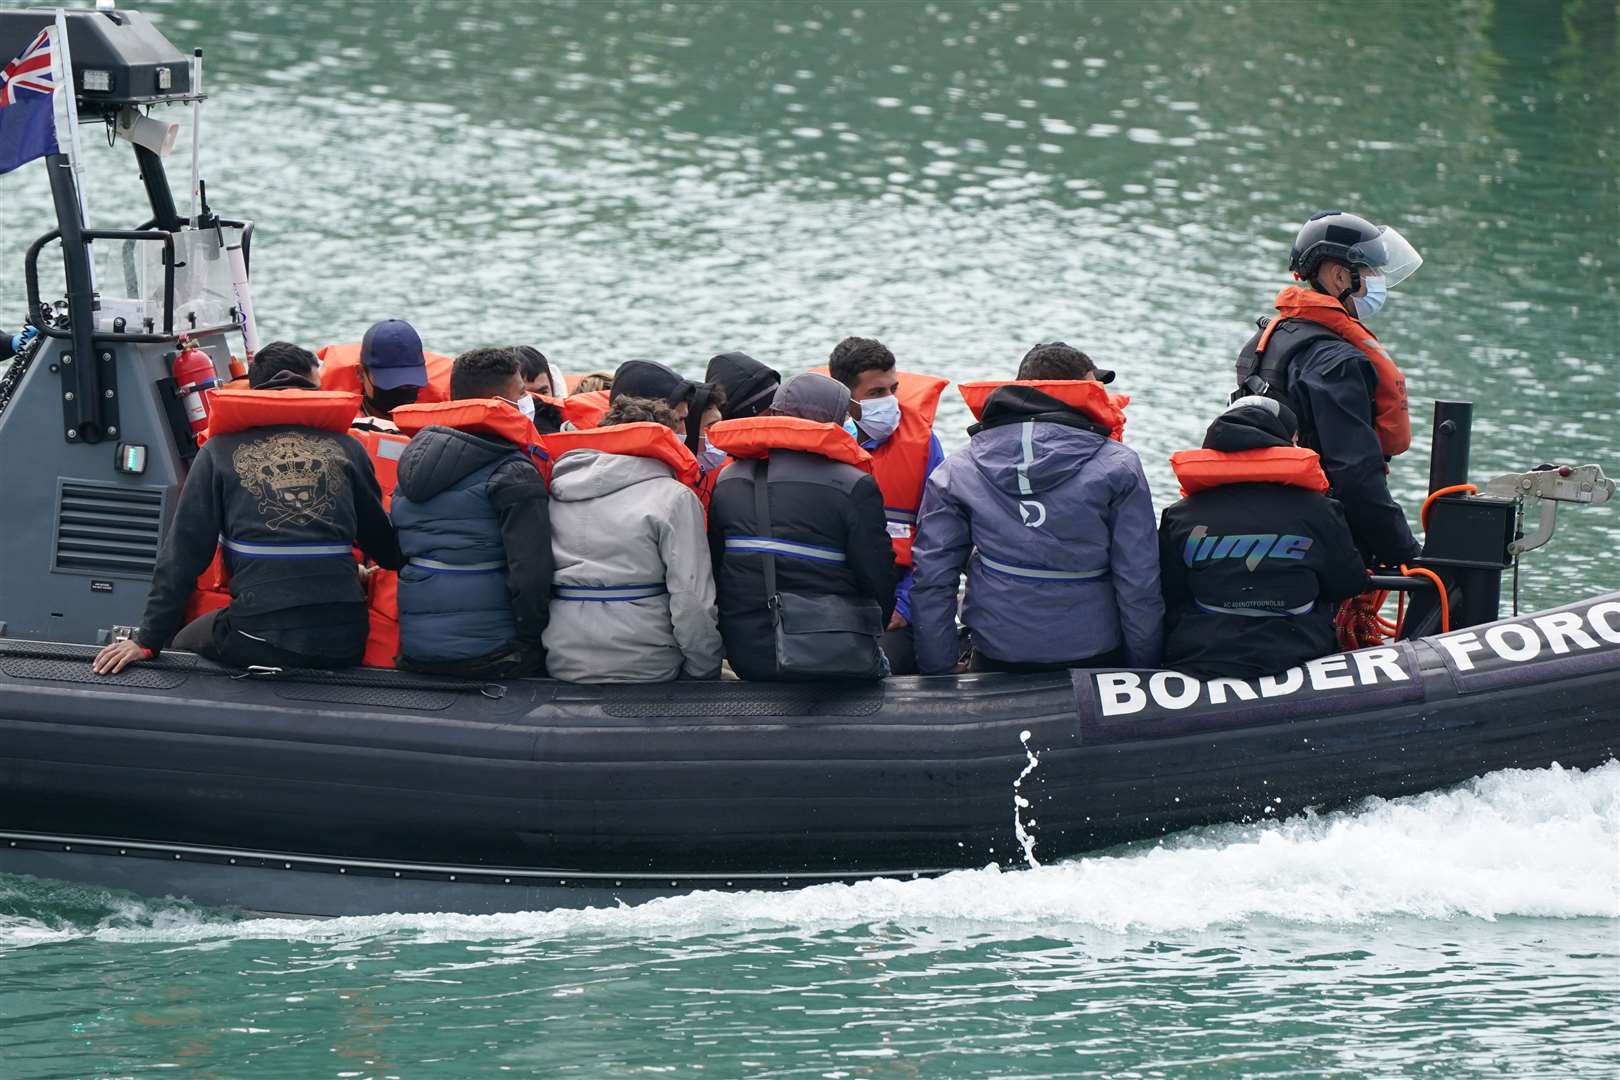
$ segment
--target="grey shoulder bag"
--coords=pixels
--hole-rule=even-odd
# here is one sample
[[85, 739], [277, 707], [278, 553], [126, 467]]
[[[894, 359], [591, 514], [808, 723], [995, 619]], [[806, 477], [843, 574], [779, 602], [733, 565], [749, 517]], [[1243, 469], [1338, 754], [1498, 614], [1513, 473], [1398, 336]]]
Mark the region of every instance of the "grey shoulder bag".
[[[879, 643], [883, 632], [881, 608], [876, 602], [832, 594], [812, 595], [778, 592], [774, 554], [768, 549], [762, 551], [765, 592], [772, 619], [777, 677], [784, 680], [882, 679], [885, 667]], [[769, 457], [757, 463], [754, 476], [757, 527], [763, 539], [773, 539], [768, 493]]]

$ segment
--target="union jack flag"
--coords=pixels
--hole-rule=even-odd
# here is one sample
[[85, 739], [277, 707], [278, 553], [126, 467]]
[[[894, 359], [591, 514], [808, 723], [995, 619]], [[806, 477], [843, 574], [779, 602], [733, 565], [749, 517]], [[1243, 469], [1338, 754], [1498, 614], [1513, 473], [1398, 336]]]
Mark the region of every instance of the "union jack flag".
[[0, 109], [18, 101], [18, 91], [27, 90], [42, 94], [51, 94], [56, 88], [53, 72], [51, 32], [47, 29], [42, 31], [18, 57], [8, 63], [0, 74]]
[[[61, 152], [61, 146], [71, 140], [71, 127], [67, 126], [66, 114], [58, 118], [58, 105], [64, 104], [55, 93], [61, 80], [56, 71], [58, 63], [66, 59], [65, 49], [60, 53], [56, 30], [48, 28], [39, 33], [22, 53], [0, 70], [0, 174], [10, 172], [28, 161]], [[69, 84], [65, 92], [70, 96], [73, 90]]]

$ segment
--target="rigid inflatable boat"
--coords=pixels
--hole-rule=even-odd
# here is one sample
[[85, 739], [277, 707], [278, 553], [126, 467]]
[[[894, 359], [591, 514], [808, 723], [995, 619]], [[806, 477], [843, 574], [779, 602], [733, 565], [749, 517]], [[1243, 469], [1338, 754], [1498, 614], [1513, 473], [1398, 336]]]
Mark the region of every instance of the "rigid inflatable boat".
[[[88, 666], [96, 648], [137, 626], [212, 380], [231, 371], [233, 343], [256, 347], [251, 292], [252, 224], [212, 213], [193, 158], [193, 206], [182, 216], [165, 175], [165, 105], [200, 109], [201, 58], [179, 52], [136, 11], [0, 12], [0, 58], [18, 55], [60, 18], [80, 112], [132, 147], [152, 217], [133, 230], [86, 229], [77, 172], [60, 152], [45, 159], [58, 224], [29, 247], [23, 273], [36, 340], [0, 376], [0, 460], [8, 464], [0, 541], [0, 869], [266, 911], [327, 914], [409, 910], [486, 911], [625, 902], [697, 888], [745, 889], [1033, 863], [1211, 822], [1273, 817], [1453, 784], [1494, 768], [1599, 765], [1620, 743], [1620, 592], [1497, 622], [1502, 571], [1550, 538], [1559, 505], [1603, 503], [1615, 488], [1595, 465], [1541, 468], [1468, 487], [1468, 405], [1436, 406], [1423, 577], [1382, 576], [1371, 584], [1411, 594], [1401, 632], [1387, 645], [1326, 657], [1268, 679], [1199, 681], [1168, 670], [909, 678], [857, 685], [711, 683], [592, 688], [541, 680], [482, 685], [387, 672], [231, 671], [180, 653], [100, 678]], [[63, 281], [67, 295], [47, 303], [40, 282]], [[1523, 509], [1539, 502], [1541, 523], [1526, 535]], [[96, 279], [91, 250], [110, 255]]]
[[687, 683], [592, 688], [536, 679], [496, 685], [435, 682], [390, 672], [268, 673], [253, 678], [180, 654], [104, 679], [90, 673], [91, 646], [0, 642], [0, 869], [261, 910], [321, 914], [422, 910], [491, 911], [627, 902], [683, 890], [779, 887], [1051, 859], [1211, 822], [1261, 819], [1431, 789], [1505, 767], [1596, 766], [1620, 751], [1620, 591], [1552, 611], [1324, 658], [1268, 679], [1202, 681], [1172, 672], [1114, 671], [892, 679], [866, 686]]

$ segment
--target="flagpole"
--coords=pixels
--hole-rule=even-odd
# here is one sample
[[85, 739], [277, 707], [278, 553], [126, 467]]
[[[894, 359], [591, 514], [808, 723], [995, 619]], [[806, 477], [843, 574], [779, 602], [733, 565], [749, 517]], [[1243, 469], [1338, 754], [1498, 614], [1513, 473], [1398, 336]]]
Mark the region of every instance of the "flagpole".
[[80, 143], [76, 96], [76, 86], [73, 76], [65, 9], [58, 7], [55, 15], [56, 37], [56, 50], [59, 54], [61, 81], [58, 86], [58, 92], [65, 92], [64, 102], [70, 143], [69, 156], [78, 194], [80, 209], [81, 227], [88, 228], [89, 211], [81, 171], [82, 148]]
[[200, 227], [200, 142], [202, 115], [202, 49], [196, 48], [193, 54], [191, 75], [192, 79], [191, 91], [193, 95], [192, 113], [190, 215], [193, 227]]

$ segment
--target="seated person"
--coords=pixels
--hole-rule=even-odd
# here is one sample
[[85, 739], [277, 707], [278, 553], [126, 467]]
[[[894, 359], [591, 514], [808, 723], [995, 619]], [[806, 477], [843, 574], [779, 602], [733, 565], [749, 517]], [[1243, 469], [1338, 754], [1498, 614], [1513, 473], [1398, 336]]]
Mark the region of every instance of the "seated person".
[[1297, 446], [1298, 424], [1290, 408], [1267, 396], [1241, 397], [1209, 426], [1200, 451], [1181, 451], [1170, 458], [1185, 497], [1165, 510], [1160, 523], [1159, 545], [1167, 628], [1165, 665], [1201, 677], [1223, 676], [1249, 678], [1272, 674], [1338, 650], [1334, 619], [1339, 602], [1367, 589], [1367, 575], [1342, 507], [1326, 495], [1329, 485], [1315, 452]]
[[849, 337], [839, 342], [830, 353], [828, 373], [851, 390], [858, 441], [872, 456], [873, 471], [883, 495], [888, 527], [900, 573], [895, 611], [891, 617], [884, 645], [896, 675], [917, 673], [910, 601], [913, 560], [912, 549], [926, 480], [945, 458], [942, 447], [932, 427], [940, 396], [949, 383], [941, 378], [897, 370], [894, 354], [876, 339]]
[[519, 345], [512, 348], [520, 363], [520, 372], [525, 392], [518, 400], [520, 411], [533, 422], [540, 434], [551, 434], [561, 429], [564, 418], [559, 406], [531, 395], [539, 395], [559, 401], [566, 397], [566, 381], [562, 371], [533, 346]]
[[722, 419], [729, 420], [753, 417], [764, 414], [770, 406], [781, 380], [777, 372], [743, 352], [731, 352], [713, 356], [706, 367], [705, 382], [722, 390], [724, 403], [720, 410]]
[[538, 349], [529, 345], [519, 345], [513, 347], [519, 358], [524, 388], [529, 392], [560, 399], [567, 396], [566, 379], [560, 368], [552, 362]]
[[1118, 440], [1126, 398], [1111, 398], [1103, 385], [1113, 372], [1099, 372], [1085, 354], [1061, 342], [1037, 345], [1023, 359], [1015, 382], [996, 385], [977, 409], [968, 446], [950, 455], [928, 481], [915, 545], [912, 596], [919, 669], [926, 674], [950, 672], [958, 663], [957, 594], [963, 571], [969, 580], [961, 617], [972, 635], [974, 670], [1044, 671], [1083, 666], [1155, 667], [1161, 652], [1162, 615], [1157, 548], [1150, 491], [1137, 455]]
[[[287, 342], [271, 342], [260, 348], [249, 370], [250, 389], [217, 392], [210, 436], [191, 464], [158, 560], [140, 629], [132, 639], [111, 643], [94, 658], [94, 671], [110, 675], [169, 646], [234, 666], [337, 668], [357, 665], [364, 655], [369, 626], [367, 603], [352, 548], [357, 545], [379, 566], [398, 570], [403, 559], [370, 462], [360, 443], [345, 434], [354, 410], [354, 396], [325, 393], [301, 400], [300, 393], [317, 389], [315, 356]], [[224, 549], [231, 601], [182, 627], [187, 603], [200, 576], [213, 559], [217, 546]], [[271, 483], [266, 476], [295, 471], [309, 480], [293, 487]], [[228, 433], [222, 421], [227, 393], [242, 422]], [[321, 410], [324, 427], [289, 421], [287, 406], [296, 402], [294, 417], [312, 419]]]
[[728, 460], [727, 455], [709, 440], [708, 435], [711, 427], [723, 419], [728, 399], [726, 389], [717, 383], [705, 383], [700, 391], [703, 407], [699, 422], [700, 446], [695, 452], [703, 477], [703, 497], [706, 506], [719, 470]]
[[[720, 625], [731, 667], [744, 680], [778, 679], [772, 613], [768, 606], [762, 554], [770, 551], [775, 561], [778, 593], [843, 597], [872, 606], [874, 632], [884, 627], [894, 607], [896, 570], [879, 487], [870, 472], [869, 458], [841, 429], [850, 409], [850, 392], [836, 381], [818, 374], [801, 374], [781, 387], [767, 417], [724, 422], [712, 431], [720, 446], [740, 456], [720, 473], [711, 505], [709, 532], [720, 606]], [[755, 475], [769, 461], [767, 491], [771, 529], [767, 536], [756, 510]], [[801, 420], [800, 424], [772, 424], [777, 417]]]
[[[402, 669], [475, 678], [515, 678], [544, 672], [542, 638], [549, 616], [552, 568], [548, 499], [545, 482], [524, 450], [538, 440], [517, 405], [533, 398], [523, 388], [515, 350], [485, 347], [458, 356], [452, 367], [449, 404], [417, 407], [443, 413], [412, 436], [400, 459], [391, 513], [407, 563], [398, 580], [400, 651], [398, 665]], [[451, 408], [456, 402], [478, 403], [484, 409]]]
[[611, 391], [613, 383], [613, 373], [599, 370], [584, 375], [573, 390], [569, 392], [568, 396], [572, 396], [600, 391]]
[[621, 364], [614, 374], [612, 387], [609, 392], [609, 404], [625, 397], [645, 398], [664, 402], [669, 405], [677, 422], [676, 430], [695, 457], [702, 448], [702, 417], [707, 407], [707, 388], [686, 378], [666, 366], [652, 361], [632, 360]]
[[704, 509], [689, 483], [697, 481], [696, 463], [675, 435], [676, 417], [665, 401], [620, 396], [596, 428], [560, 436], [551, 481], [551, 526], [556, 569], [551, 615], [544, 637], [551, 676], [580, 683], [626, 683], [717, 678], [723, 656], [715, 609], [715, 588], [704, 531]]
[[415, 403], [422, 389], [428, 385], [428, 373], [421, 339], [412, 325], [403, 320], [391, 319], [378, 322], [367, 330], [362, 340], [360, 352], [361, 415], [354, 426], [386, 431], [398, 430], [391, 420], [392, 410], [402, 405]]

